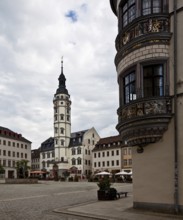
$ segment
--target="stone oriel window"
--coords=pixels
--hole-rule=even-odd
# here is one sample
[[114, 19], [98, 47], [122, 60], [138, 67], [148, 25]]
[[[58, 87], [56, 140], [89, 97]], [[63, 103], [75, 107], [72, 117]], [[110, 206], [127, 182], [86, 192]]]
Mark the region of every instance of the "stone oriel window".
[[167, 74], [167, 61], [165, 60], [157, 60], [140, 63], [138, 64], [139, 68], [138, 69], [135, 65], [133, 68], [135, 70], [130, 70], [123, 73], [122, 77], [120, 77], [120, 83], [119, 81], [120, 91], [120, 95], [121, 105], [125, 105], [130, 103], [131, 102], [140, 98], [155, 97], [155, 96], [160, 97], [164, 96], [169, 94], [169, 84]]
[[152, 14], [161, 14], [168, 13], [168, 0], [128, 0], [124, 1], [120, 1], [123, 3], [120, 5], [119, 12], [119, 31], [120, 29], [125, 27], [132, 22], [135, 18]]

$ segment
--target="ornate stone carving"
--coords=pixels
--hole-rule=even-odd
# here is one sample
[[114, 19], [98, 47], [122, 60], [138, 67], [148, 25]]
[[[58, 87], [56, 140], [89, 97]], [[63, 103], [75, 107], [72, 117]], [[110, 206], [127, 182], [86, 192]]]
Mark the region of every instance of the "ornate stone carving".
[[120, 32], [116, 39], [116, 48], [118, 52], [122, 47], [136, 38], [140, 36], [155, 32], [169, 32], [170, 30], [169, 18], [166, 15], [165, 17], [161, 16], [162, 17], [148, 18], [142, 19], [133, 25], [128, 28], [127, 28]]
[[125, 46], [126, 42], [127, 44], [130, 38], [130, 34], [129, 33], [125, 33], [123, 39], [123, 43]]
[[144, 99], [137, 100], [131, 104], [122, 108], [118, 110], [119, 120], [119, 124], [118, 122], [117, 128], [120, 133], [122, 137], [123, 141], [127, 142], [128, 145], [133, 146], [144, 146], [148, 144], [158, 142], [162, 137], [164, 132], [167, 130], [168, 124], [172, 116], [171, 101], [171, 97], [160, 97], [155, 99], [151, 98], [150, 100]]
[[122, 112], [122, 116], [123, 120], [126, 119], [128, 119], [137, 116], [141, 116], [157, 114], [165, 114], [167, 111], [167, 104], [166, 100], [150, 100], [145, 102], [133, 104], [127, 107], [123, 108]]

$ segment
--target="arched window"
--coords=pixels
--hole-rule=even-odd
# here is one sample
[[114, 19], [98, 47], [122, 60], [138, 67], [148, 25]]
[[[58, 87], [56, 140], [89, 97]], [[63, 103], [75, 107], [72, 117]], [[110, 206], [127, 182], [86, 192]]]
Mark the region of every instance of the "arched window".
[[76, 159], [74, 158], [72, 158], [72, 165], [76, 165]]
[[63, 134], [64, 134], [64, 128], [62, 128], [64, 127], [60, 128], [60, 133]]
[[77, 161], [78, 165], [81, 165], [82, 163], [82, 161], [80, 157], [76, 159], [78, 160]]
[[61, 139], [61, 144], [63, 147], [64, 143], [64, 139]]
[[60, 120], [64, 120], [64, 114], [60, 114]]
[[78, 147], [77, 150], [77, 154], [81, 154], [81, 147]]

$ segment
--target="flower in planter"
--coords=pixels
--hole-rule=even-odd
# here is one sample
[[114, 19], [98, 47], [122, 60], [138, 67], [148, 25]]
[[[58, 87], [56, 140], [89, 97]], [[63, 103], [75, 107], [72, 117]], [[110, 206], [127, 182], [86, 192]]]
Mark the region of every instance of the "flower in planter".
[[110, 190], [109, 189], [111, 185], [109, 178], [104, 178], [100, 180], [99, 181], [97, 184], [99, 188], [99, 190], [104, 190], [102, 191], [106, 190]]

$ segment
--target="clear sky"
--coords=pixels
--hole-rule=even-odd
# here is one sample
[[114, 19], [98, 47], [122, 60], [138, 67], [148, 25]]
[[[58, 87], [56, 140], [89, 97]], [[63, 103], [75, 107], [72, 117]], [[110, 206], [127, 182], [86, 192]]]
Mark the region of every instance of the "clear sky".
[[115, 50], [115, 40], [117, 33], [117, 20], [112, 11], [108, 0], [0, 0], [0, 107], [0, 126], [6, 127], [22, 135], [32, 142], [32, 149], [38, 148], [42, 142], [53, 135], [53, 97], [58, 87], [58, 79], [61, 69], [61, 58], [63, 55], [64, 68], [64, 72], [66, 79], [66, 86], [71, 97], [72, 104], [71, 107], [71, 128], [72, 132], [83, 130], [94, 127], [101, 137], [113, 136], [118, 134], [115, 127], [117, 123], [118, 91], [117, 75], [114, 64]]

